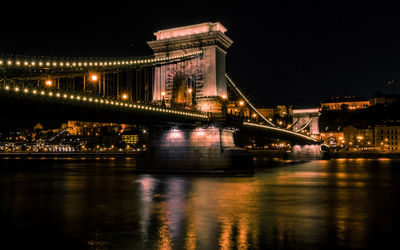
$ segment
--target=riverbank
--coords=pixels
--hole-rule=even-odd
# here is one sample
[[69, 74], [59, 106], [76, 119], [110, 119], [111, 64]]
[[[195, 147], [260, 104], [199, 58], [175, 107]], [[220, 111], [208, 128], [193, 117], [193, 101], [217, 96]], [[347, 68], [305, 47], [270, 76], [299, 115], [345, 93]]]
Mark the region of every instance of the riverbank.
[[97, 157], [106, 158], [116, 158], [135, 157], [139, 152], [2, 152], [0, 154], [0, 158], [44, 158], [42, 157], [49, 158], [99, 158]]
[[[0, 152], [0, 158], [44, 158], [42, 157], [51, 158], [99, 158], [97, 157], [106, 158], [115, 158], [136, 157], [139, 152], [61, 152]], [[393, 153], [385, 152], [381, 152], [361, 151], [353, 152], [345, 151], [343, 152], [329, 152], [327, 158], [337, 159], [338, 158], [357, 158], [376, 159], [381, 158], [400, 159], [400, 152]], [[266, 160], [271, 159], [287, 159], [289, 154], [284, 150], [249, 150], [249, 153], [253, 155], [254, 158]]]
[[383, 158], [396, 159], [400, 159], [400, 152], [390, 152], [392, 153], [386, 152], [379, 152], [363, 151], [351, 152], [345, 151], [347, 152], [331, 152], [330, 154], [331, 158], [335, 159], [340, 158], [359, 158], [374, 159]]
[[[400, 152], [388, 152], [366, 151], [352, 151], [354, 152], [346, 151], [340, 152], [323, 152], [323, 159], [327, 159], [350, 158], [359, 158], [374, 159], [385, 158], [396, 159], [400, 159]], [[252, 150], [248, 151], [253, 155], [254, 158], [263, 159], [285, 159], [289, 157], [289, 153], [284, 150]]]

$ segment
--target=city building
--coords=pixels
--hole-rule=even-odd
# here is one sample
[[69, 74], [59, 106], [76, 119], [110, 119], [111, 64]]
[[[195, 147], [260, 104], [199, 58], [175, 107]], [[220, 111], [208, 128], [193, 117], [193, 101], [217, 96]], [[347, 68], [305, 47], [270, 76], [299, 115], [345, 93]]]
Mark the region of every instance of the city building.
[[270, 119], [272, 120], [274, 117], [276, 106], [265, 106], [261, 107], [258, 107], [257, 109], [265, 118]]
[[375, 132], [373, 127], [371, 126], [364, 126], [362, 127], [360, 126], [349, 125], [343, 128], [344, 138], [345, 144], [351, 148], [373, 148], [374, 146]]
[[381, 125], [376, 125], [375, 128], [375, 141], [376, 149], [382, 151], [400, 151], [400, 122], [391, 122]]
[[369, 100], [365, 98], [361, 97], [351, 96], [347, 96], [343, 97], [332, 97], [326, 100], [321, 102], [321, 109], [324, 110], [342, 110], [346, 109], [351, 110], [364, 109], [368, 107], [369, 105]]
[[390, 104], [400, 99], [400, 96], [398, 95], [387, 95], [380, 93], [382, 92], [377, 92], [375, 95], [370, 98], [369, 103], [370, 101], [370, 106], [372, 106], [380, 104]]
[[129, 133], [126, 133], [122, 134], [122, 142], [125, 142], [127, 144], [136, 145], [138, 141], [138, 135], [136, 134]]

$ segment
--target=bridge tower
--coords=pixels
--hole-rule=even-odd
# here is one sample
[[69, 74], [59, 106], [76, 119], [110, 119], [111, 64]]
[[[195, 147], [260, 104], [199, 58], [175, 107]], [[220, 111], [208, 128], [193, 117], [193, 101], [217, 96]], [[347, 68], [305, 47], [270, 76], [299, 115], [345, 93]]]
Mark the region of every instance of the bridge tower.
[[201, 56], [187, 61], [157, 65], [154, 72], [153, 91], [153, 101], [158, 102], [164, 102], [168, 105], [173, 106], [196, 106], [199, 110], [207, 112], [221, 112], [221, 99], [227, 95], [227, 87], [225, 59], [226, 54], [233, 41], [225, 35], [227, 29], [218, 22], [209, 22], [170, 29], [161, 30], [154, 33], [156, 40], [147, 42], [153, 50], [156, 58], [180, 56], [189, 53], [198, 52], [202, 52]]

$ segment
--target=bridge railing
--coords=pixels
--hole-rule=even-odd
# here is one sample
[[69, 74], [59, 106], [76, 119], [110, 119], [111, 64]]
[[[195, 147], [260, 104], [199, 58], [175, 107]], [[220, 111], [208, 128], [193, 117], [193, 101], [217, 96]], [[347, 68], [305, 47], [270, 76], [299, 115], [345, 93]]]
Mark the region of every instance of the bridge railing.
[[120, 99], [81, 94], [77, 93], [64, 92], [40, 88], [31, 88], [17, 84], [12, 85], [3, 83], [3, 84], [0, 88], [0, 94], [12, 96], [13, 95], [20, 98], [29, 97], [41, 98], [49, 100], [59, 100], [72, 102], [72, 103], [85, 105], [90, 104], [100, 105], [112, 107], [119, 107], [127, 110], [140, 111], [144, 111], [160, 113], [183, 116], [184, 117], [189, 117], [201, 120], [209, 120], [209, 114], [207, 113], [195, 110], [189, 110], [166, 107], [155, 103], [149, 103], [125, 101]]

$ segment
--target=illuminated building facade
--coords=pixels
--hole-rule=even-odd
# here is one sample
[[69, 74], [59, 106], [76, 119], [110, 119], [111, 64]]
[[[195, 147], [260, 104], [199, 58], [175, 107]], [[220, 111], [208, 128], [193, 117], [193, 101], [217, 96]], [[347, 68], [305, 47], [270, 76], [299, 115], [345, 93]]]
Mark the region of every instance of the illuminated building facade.
[[368, 108], [369, 104], [369, 100], [362, 97], [350, 96], [346, 96], [344, 97], [332, 97], [322, 102], [321, 103], [321, 109], [324, 110], [342, 110], [346, 109], [351, 110], [363, 109]]
[[358, 127], [351, 125], [349, 125], [343, 128], [345, 144], [351, 147], [359, 148], [374, 147], [375, 136], [375, 132], [373, 126]]
[[375, 130], [375, 143], [376, 149], [386, 151], [400, 151], [400, 122], [395, 122], [397, 123], [388, 123], [384, 125], [376, 125]]
[[122, 141], [126, 143], [127, 144], [129, 144], [136, 145], [138, 141], [138, 135], [136, 134], [123, 134], [122, 137]]
[[398, 95], [385, 95], [381, 93], [377, 93], [369, 99], [371, 100], [369, 101], [371, 106], [382, 104], [390, 104], [400, 99], [400, 96]]

